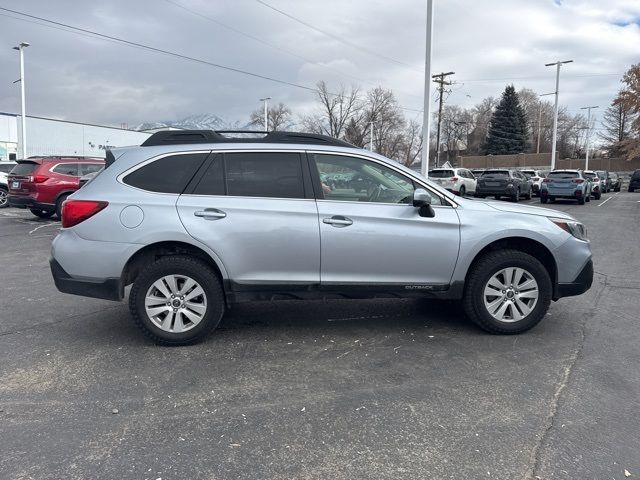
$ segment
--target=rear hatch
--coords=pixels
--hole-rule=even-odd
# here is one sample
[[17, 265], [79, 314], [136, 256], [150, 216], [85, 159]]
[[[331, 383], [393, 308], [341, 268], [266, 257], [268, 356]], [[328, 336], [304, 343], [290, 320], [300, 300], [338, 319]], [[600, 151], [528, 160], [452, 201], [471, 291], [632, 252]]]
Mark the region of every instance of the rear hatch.
[[550, 172], [548, 176], [544, 181], [548, 188], [554, 190], [572, 192], [576, 188], [578, 184], [583, 183], [584, 181], [578, 172], [564, 171], [556, 171], [554, 172]]
[[491, 171], [485, 171], [478, 181], [478, 186], [490, 190], [501, 190], [506, 189], [507, 185], [511, 181], [508, 170], [493, 170]]
[[448, 169], [436, 169], [438, 170], [433, 170], [429, 172], [429, 178], [433, 181], [439, 184], [444, 186], [448, 186], [458, 180], [455, 176], [455, 171]]
[[17, 165], [13, 168], [8, 177], [8, 185], [9, 193], [13, 195], [20, 195], [27, 196], [35, 191], [34, 174], [37, 169], [41, 164], [41, 161], [37, 160], [18, 160]]

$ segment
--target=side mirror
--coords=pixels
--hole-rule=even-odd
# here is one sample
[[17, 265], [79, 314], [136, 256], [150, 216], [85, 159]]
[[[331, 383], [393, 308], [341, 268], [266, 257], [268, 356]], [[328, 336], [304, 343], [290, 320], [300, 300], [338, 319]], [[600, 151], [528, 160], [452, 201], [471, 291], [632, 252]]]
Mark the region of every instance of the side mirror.
[[417, 188], [414, 192], [413, 197], [413, 207], [421, 207], [424, 205], [430, 205], [432, 201], [432, 197], [425, 189], [421, 188]]
[[413, 206], [419, 208], [419, 216], [424, 217], [431, 218], [435, 216], [435, 212], [431, 206], [432, 198], [430, 194], [426, 190], [421, 188], [417, 188], [414, 192], [413, 199]]

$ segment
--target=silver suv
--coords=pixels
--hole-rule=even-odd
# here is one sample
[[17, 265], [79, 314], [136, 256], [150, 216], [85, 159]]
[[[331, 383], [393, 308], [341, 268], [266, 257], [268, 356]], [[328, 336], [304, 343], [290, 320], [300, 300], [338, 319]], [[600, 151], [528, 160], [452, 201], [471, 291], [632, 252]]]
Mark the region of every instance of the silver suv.
[[298, 133], [273, 132], [259, 138], [232, 138], [213, 131], [168, 131], [156, 133], [139, 147], [115, 149], [107, 153], [106, 168], [63, 204], [63, 228], [52, 244], [51, 270], [59, 291], [120, 301], [124, 298], [125, 286], [132, 285], [128, 301], [135, 323], [154, 341], [164, 344], [186, 344], [200, 339], [218, 325], [226, 309], [236, 302], [281, 299], [396, 297], [421, 296], [460, 300], [468, 317], [488, 332], [508, 334], [523, 332], [540, 322], [553, 299], [584, 293], [591, 285], [593, 273], [590, 246], [584, 226], [567, 214], [547, 209], [461, 198], [391, 160], [330, 137]]

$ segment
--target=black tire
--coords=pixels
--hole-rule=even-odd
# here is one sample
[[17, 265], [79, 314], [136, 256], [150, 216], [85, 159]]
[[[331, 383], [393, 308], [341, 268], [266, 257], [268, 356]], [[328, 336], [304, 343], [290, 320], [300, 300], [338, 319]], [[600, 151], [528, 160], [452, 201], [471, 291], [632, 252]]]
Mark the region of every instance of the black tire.
[[598, 192], [594, 194], [594, 198], [595, 200], [599, 200], [601, 198], [601, 194], [602, 193]]
[[525, 195], [525, 199], [527, 200], [531, 200], [532, 198], [532, 192], [530, 189], [527, 195]]
[[540, 196], [540, 200], [541, 204], [547, 204], [548, 198], [545, 196]]
[[494, 196], [495, 200], [500, 200], [501, 198], [501, 196], [500, 195], [496, 195]]
[[585, 200], [584, 196], [582, 196], [577, 199], [579, 205], [583, 205], [585, 204]]
[[555, 203], [556, 199], [555, 197], [550, 197], [548, 198], [550, 203]]
[[61, 221], [62, 217], [62, 205], [65, 200], [69, 197], [70, 193], [66, 194], [64, 194], [59, 197], [56, 203], [56, 215]]
[[7, 194], [8, 196], [8, 191], [6, 187], [0, 186], [0, 208], [5, 208], [9, 207], [8, 199]]
[[519, 188], [515, 194], [511, 196], [511, 201], [516, 203], [519, 202], [520, 197], [521, 193]]
[[591, 199], [591, 195], [587, 195], [585, 199], [586, 202], [589, 203]]
[[[529, 330], [540, 322], [547, 312], [552, 297], [552, 282], [546, 269], [536, 258], [528, 254], [517, 250], [506, 249], [487, 253], [473, 264], [467, 276], [463, 300], [463, 305], [466, 315], [479, 327], [492, 334], [516, 334]], [[485, 286], [491, 277], [502, 269], [510, 267], [519, 267], [528, 271], [534, 278], [538, 284], [539, 294], [538, 300], [534, 308], [527, 316], [520, 320], [512, 322], [499, 321], [492, 316], [485, 306], [483, 297]]]
[[31, 213], [40, 218], [44, 218], [47, 219], [51, 217], [55, 214], [55, 211], [51, 210], [45, 210], [34, 208], [30, 208]]
[[634, 193], [632, 192], [634, 192], [634, 188], [630, 187], [628, 187], [628, 192]]
[[[140, 273], [134, 282], [129, 296], [129, 308], [135, 323], [148, 338], [161, 345], [185, 345], [192, 344], [200, 340], [217, 327], [221, 320], [225, 309], [225, 301], [223, 289], [217, 275], [207, 263], [195, 257], [175, 255], [161, 258], [148, 266]], [[186, 332], [178, 333], [172, 333], [163, 330], [152, 322], [145, 310], [145, 296], [152, 284], [166, 275], [187, 275], [200, 284], [205, 293], [207, 301], [207, 306], [203, 317], [198, 324]]]
[[466, 193], [466, 190], [464, 185], [460, 187], [459, 192], [459, 196], [464, 197]]

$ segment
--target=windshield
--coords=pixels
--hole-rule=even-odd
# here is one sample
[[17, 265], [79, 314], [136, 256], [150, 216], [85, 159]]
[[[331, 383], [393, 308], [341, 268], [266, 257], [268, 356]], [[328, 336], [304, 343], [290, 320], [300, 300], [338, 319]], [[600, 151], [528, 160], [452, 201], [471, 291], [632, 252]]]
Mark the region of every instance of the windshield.
[[556, 172], [551, 172], [548, 176], [552, 178], [562, 179], [566, 179], [579, 178], [580, 174], [577, 172], [555, 171]]
[[508, 178], [509, 176], [509, 171], [507, 170], [493, 170], [489, 171], [485, 171], [482, 175], [482, 178]]
[[433, 170], [429, 172], [429, 176], [433, 178], [447, 178], [455, 176], [455, 174], [453, 170]]

